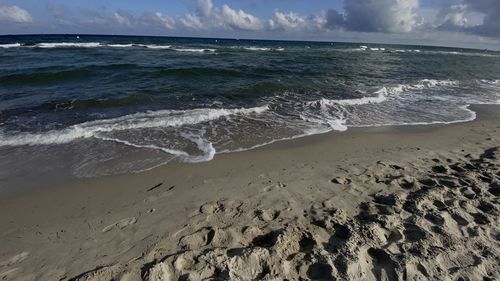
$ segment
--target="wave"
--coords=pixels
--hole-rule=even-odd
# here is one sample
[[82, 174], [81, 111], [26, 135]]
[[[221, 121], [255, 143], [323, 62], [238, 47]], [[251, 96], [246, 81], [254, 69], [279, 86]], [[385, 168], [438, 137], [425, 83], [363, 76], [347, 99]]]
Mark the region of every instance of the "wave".
[[423, 51], [419, 49], [391, 49], [376, 47], [360, 46], [359, 48], [349, 49], [344, 49], [346, 51], [370, 51], [374, 52], [381, 51], [379, 52], [402, 53], [417, 53], [435, 55], [446, 55], [463, 56], [467, 56], [490, 57], [499, 57], [498, 55], [485, 53], [471, 52], [449, 51], [445, 51], [425, 50]]
[[322, 98], [317, 100], [306, 102], [305, 105], [314, 110], [307, 110], [299, 115], [303, 121], [319, 124], [327, 124], [332, 130], [339, 131], [345, 131], [349, 127], [346, 125], [347, 121], [346, 112], [348, 107], [372, 104], [381, 104], [406, 92], [413, 91], [417, 91], [425, 89], [430, 89], [438, 87], [450, 87], [458, 85], [459, 81], [449, 80], [443, 80], [423, 79], [414, 84], [402, 84], [390, 87], [385, 86], [375, 91], [373, 96], [349, 99], [332, 99]]
[[15, 48], [23, 46], [19, 43], [12, 43], [10, 44], [0, 44], [0, 48]]
[[[154, 50], [171, 50], [181, 52], [195, 52], [199, 53], [208, 52], [216, 52], [216, 49], [210, 48], [191, 48], [175, 47], [171, 45], [144, 44], [135, 44], [131, 43], [125, 44], [108, 44], [97, 42], [59, 42], [57, 43], [38, 43], [29, 47], [50, 49], [59, 48], [134, 48], [141, 47]], [[4, 48], [19, 47], [22, 45], [18, 44], [5, 44], [0, 46]]]
[[94, 48], [104, 46], [100, 44], [102, 43], [94, 42], [77, 43], [71, 42], [63, 42], [59, 43], [39, 43], [35, 45], [34, 46], [34, 47], [41, 48]]
[[[213, 144], [201, 135], [180, 135], [197, 146], [202, 155], [191, 155], [184, 151], [152, 144], [141, 144], [135, 143], [127, 138], [115, 137], [116, 133], [120, 134], [126, 130], [173, 127], [177, 128], [188, 125], [194, 125], [236, 115], [251, 116], [251, 118], [267, 118], [278, 112], [272, 111], [272, 107], [266, 105], [258, 107], [226, 109], [203, 108], [186, 110], [161, 110], [136, 113], [115, 118], [95, 120], [78, 124], [62, 129], [38, 133], [20, 133], [12, 135], [3, 134], [0, 130], [0, 146], [45, 145], [68, 143], [80, 139], [92, 138], [119, 143], [133, 147], [158, 150], [175, 156], [178, 160], [186, 162], [199, 162], [211, 160], [216, 152]], [[430, 120], [425, 122], [404, 120], [400, 122], [388, 120], [380, 120], [372, 125], [365, 122], [358, 124], [348, 123], [354, 113], [362, 105], [374, 105], [383, 103], [397, 98], [404, 102], [411, 98], [413, 91], [419, 91], [437, 88], [448, 88], [458, 86], [460, 82], [453, 80], [444, 80], [424, 79], [412, 84], [403, 84], [392, 86], [384, 86], [373, 92], [373, 96], [348, 99], [322, 99], [301, 103], [303, 105], [292, 109], [300, 111], [293, 113], [308, 124], [302, 134], [298, 134], [283, 139], [286, 139], [325, 133], [331, 131], [344, 131], [351, 127], [445, 124], [470, 121], [476, 118], [475, 113], [468, 108], [470, 102], [462, 100], [449, 105], [458, 107], [468, 112], [463, 112], [454, 120], [446, 117], [441, 121], [434, 121]], [[500, 80], [477, 80], [482, 83], [497, 85]], [[271, 109], [271, 115], [258, 115]], [[258, 148], [266, 143], [254, 145]], [[272, 139], [269, 143], [277, 141]]]
[[421, 90], [427, 88], [444, 87], [455, 86], [459, 84], [459, 82], [454, 80], [445, 80], [423, 79], [416, 83], [417, 84], [405, 85], [401, 84], [396, 86], [390, 87], [385, 87], [385, 86], [374, 92], [376, 96], [365, 97], [350, 99], [326, 99], [324, 98], [316, 101], [308, 102], [309, 105], [319, 104], [320, 106], [331, 105], [346, 105], [351, 106], [356, 105], [373, 104], [382, 103], [388, 100], [389, 97], [398, 95], [406, 91], [417, 90]]
[[434, 55], [442, 55], [463, 56], [467, 56], [488, 57], [498, 57], [497, 55], [485, 53], [470, 52], [450, 51], [436, 51], [428, 50], [422, 51], [418, 49], [411, 50], [409, 49], [396, 49], [394, 50], [390, 50], [390, 52], [399, 53], [418, 53]]
[[173, 50], [180, 52], [195, 52], [199, 53], [208, 52], [216, 52], [216, 49], [206, 49], [188, 48], [174, 48]]
[[359, 48], [353, 49], [351, 50], [360, 51], [386, 51], [386, 48], [376, 47], [369, 47], [364, 45], [360, 45], [362, 46], [359, 46]]
[[469, 52], [448, 51], [426, 51], [426, 53], [438, 55], [444, 55], [463, 56], [483, 57], [500, 57], [497, 55], [487, 53]]
[[128, 48], [133, 47], [136, 45], [132, 44], [106, 44], [105, 46], [113, 48]]
[[142, 47], [144, 47], [150, 49], [172, 49], [172, 46], [170, 45], [163, 45], [147, 44], [137, 44], [137, 46]]
[[243, 47], [244, 50], [253, 51], [270, 51], [273, 49], [266, 47]]
[[[182, 48], [174, 47], [170, 45], [165, 45], [147, 44], [138, 44], [135, 46], [144, 47], [150, 49], [169, 50], [171, 50], [181, 52], [195, 52], [199, 53], [208, 52], [215, 52], [216, 50], [217, 49], [205, 48]], [[134, 46], [136, 45], [131, 45]]]
[[268, 105], [251, 108], [223, 109], [216, 109], [204, 108], [188, 110], [166, 110], [152, 111], [132, 114], [114, 118], [91, 121], [71, 126], [65, 129], [48, 131], [43, 133], [24, 133], [13, 135], [0, 134], [0, 146], [42, 145], [57, 144], [67, 143], [81, 138], [102, 137], [101, 133], [107, 133], [115, 131], [150, 128], [165, 127], [179, 127], [185, 125], [197, 124], [218, 119], [225, 116], [238, 115], [259, 114], [268, 110]]
[[500, 79], [492, 80], [481, 79], [480, 81], [479, 79], [479, 82], [489, 85], [499, 85], [500, 83]]

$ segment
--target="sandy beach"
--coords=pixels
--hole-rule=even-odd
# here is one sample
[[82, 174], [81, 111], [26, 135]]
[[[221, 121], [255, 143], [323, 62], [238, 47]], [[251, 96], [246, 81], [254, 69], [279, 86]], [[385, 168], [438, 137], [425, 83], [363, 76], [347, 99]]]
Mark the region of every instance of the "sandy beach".
[[500, 275], [500, 222], [499, 218], [500, 172], [500, 112], [497, 106], [473, 106], [479, 117], [473, 122], [442, 125], [361, 128], [276, 143], [249, 151], [216, 155], [211, 162], [192, 164], [172, 163], [143, 173], [75, 180], [70, 183], [52, 185], [44, 181], [28, 190], [3, 194], [0, 198], [0, 280], [318, 280], [496, 280]]

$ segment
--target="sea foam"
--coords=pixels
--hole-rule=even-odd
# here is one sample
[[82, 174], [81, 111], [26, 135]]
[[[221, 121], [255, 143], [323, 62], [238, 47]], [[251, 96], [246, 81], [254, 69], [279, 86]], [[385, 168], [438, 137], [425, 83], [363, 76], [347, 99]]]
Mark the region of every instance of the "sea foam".
[[252, 46], [248, 47], [243, 47], [244, 50], [253, 51], [270, 51], [273, 49], [266, 47], [255, 47]]
[[15, 48], [23, 46], [19, 43], [13, 43], [11, 44], [0, 44], [0, 48], [6, 48], [4, 49], [11, 48]]
[[215, 109], [205, 108], [186, 110], [165, 110], [142, 112], [109, 119], [104, 119], [86, 122], [74, 125], [64, 129], [48, 131], [41, 133], [23, 133], [12, 135], [6, 135], [0, 132], [0, 146], [40, 145], [58, 144], [67, 143], [81, 138], [102, 137], [102, 133], [117, 131], [161, 127], [177, 127], [185, 125], [191, 125], [218, 119], [225, 116], [238, 115], [259, 114], [268, 110], [268, 105], [259, 107], [228, 109]]
[[94, 48], [99, 47], [102, 45], [100, 43], [96, 42], [78, 43], [66, 42], [62, 42], [60, 43], [39, 43], [35, 45], [35, 47], [42, 48], [72, 48], [70, 47], [77, 48]]

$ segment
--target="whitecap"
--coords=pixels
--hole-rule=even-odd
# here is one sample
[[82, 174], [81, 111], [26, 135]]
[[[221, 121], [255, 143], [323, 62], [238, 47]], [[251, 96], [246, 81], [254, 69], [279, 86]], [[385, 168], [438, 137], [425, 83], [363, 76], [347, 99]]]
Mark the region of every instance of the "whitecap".
[[251, 51], [270, 51], [271, 49], [272, 48], [262, 47], [243, 47], [243, 49]]
[[39, 43], [35, 45], [35, 47], [42, 48], [67, 48], [71, 47], [78, 48], [94, 48], [99, 47], [102, 45], [100, 43], [96, 42], [78, 43], [66, 42], [62, 42], [60, 43]]
[[150, 49], [172, 49], [172, 46], [170, 45], [162, 45], [146, 44], [139, 44], [136, 46], [144, 47]]
[[19, 43], [13, 43], [11, 44], [0, 44], [0, 48], [15, 48], [23, 46]]
[[105, 46], [109, 47], [114, 48], [127, 48], [134, 47], [134, 44], [108, 44]]
[[206, 49], [190, 48], [176, 48], [175, 51], [182, 52], [195, 52], [199, 53], [208, 52], [214, 52], [217, 50], [213, 49]]

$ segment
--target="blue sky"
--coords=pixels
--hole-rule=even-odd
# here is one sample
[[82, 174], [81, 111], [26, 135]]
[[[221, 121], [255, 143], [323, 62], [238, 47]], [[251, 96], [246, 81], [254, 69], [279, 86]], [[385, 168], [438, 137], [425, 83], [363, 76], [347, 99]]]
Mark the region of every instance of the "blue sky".
[[273, 39], [344, 41], [443, 45], [499, 49], [500, 45], [500, 0], [297, 0], [115, 0], [111, 1], [83, 0], [64, 1], [60, 0], [0, 0], [0, 34], [65, 33], [127, 34], [142, 35], [224, 37]]

